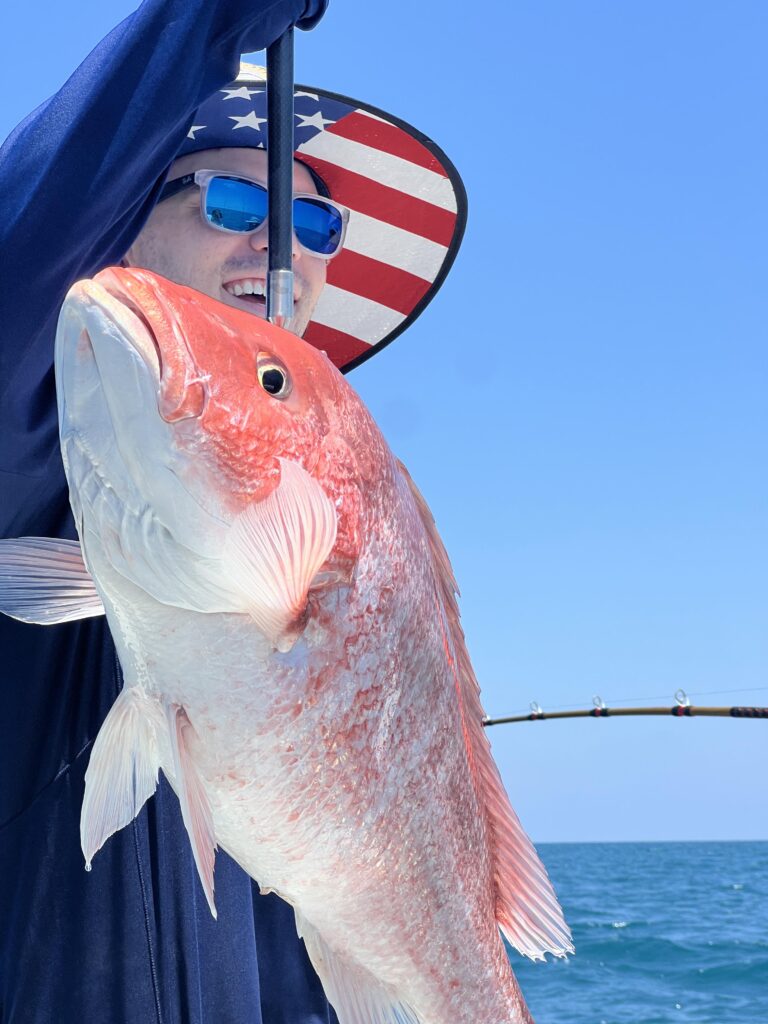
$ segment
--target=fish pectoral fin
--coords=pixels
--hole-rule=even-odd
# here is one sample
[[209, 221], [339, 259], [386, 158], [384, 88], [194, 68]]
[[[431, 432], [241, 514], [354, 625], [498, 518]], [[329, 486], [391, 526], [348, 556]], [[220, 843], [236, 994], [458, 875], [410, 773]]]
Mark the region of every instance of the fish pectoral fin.
[[214, 873], [216, 844], [211, 809], [204, 782], [189, 752], [189, 740], [194, 734], [194, 729], [184, 708], [172, 703], [166, 709], [174, 766], [176, 786], [184, 823], [188, 834], [201, 883], [213, 917], [217, 917], [214, 899]]
[[155, 790], [158, 779], [159, 761], [156, 731], [158, 724], [164, 725], [159, 706], [136, 685], [123, 689], [110, 710], [95, 740], [85, 776], [85, 793], [80, 822], [81, 844], [86, 863], [86, 870], [90, 870], [92, 858], [110, 836], [132, 821]]
[[26, 537], [14, 539], [0, 540], [0, 612], [24, 622], [48, 625], [80, 619], [104, 614], [104, 608], [92, 578], [83, 561], [80, 545], [77, 541], [51, 538]]
[[298, 934], [304, 941], [310, 959], [322, 983], [325, 993], [335, 1010], [340, 1024], [420, 1024], [424, 1024], [423, 1018], [411, 1007], [397, 998], [385, 985], [359, 964], [352, 963], [332, 950], [315, 927], [294, 907]]
[[244, 594], [246, 609], [262, 632], [281, 650], [289, 650], [301, 631], [310, 587], [333, 549], [336, 537], [337, 519], [335, 506], [317, 482], [297, 463], [279, 458], [281, 473], [280, 485], [265, 499], [249, 506], [235, 520], [225, 542], [224, 562], [229, 579]]

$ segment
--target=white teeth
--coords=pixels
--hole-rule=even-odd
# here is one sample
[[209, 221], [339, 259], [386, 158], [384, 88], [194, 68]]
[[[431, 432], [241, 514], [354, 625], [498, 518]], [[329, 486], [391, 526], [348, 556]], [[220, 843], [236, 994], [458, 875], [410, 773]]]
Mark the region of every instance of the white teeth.
[[264, 297], [266, 293], [265, 284], [263, 281], [252, 279], [244, 279], [239, 281], [228, 283], [224, 285], [225, 289], [231, 294], [238, 296], [244, 295], [254, 295]]

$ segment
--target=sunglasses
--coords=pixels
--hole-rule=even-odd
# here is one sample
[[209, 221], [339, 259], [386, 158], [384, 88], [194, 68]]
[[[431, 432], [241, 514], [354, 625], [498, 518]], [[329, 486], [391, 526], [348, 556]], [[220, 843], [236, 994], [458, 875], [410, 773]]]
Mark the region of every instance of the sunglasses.
[[[242, 234], [254, 233], [262, 228], [268, 218], [268, 190], [259, 181], [218, 171], [201, 169], [166, 183], [159, 196], [158, 203], [196, 185], [200, 188], [200, 212], [205, 223], [220, 231]], [[349, 217], [349, 210], [322, 196], [311, 194], [295, 194], [293, 201], [293, 230], [300, 247], [312, 255], [330, 259], [341, 251]]]

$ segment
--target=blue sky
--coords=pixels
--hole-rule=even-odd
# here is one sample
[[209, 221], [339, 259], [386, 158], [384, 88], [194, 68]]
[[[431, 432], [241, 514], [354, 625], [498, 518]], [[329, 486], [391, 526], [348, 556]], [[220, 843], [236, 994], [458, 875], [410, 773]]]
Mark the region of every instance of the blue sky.
[[[546, 708], [589, 704], [594, 693], [611, 701], [668, 702], [680, 686], [698, 703], [768, 703], [768, 568], [766, 446], [768, 435], [766, 128], [768, 7], [760, 2], [567, 2], [473, 5], [334, 0], [315, 32], [297, 35], [297, 79], [367, 100], [415, 124], [444, 148], [465, 178], [471, 210], [465, 243], [447, 283], [416, 326], [350, 377], [430, 502], [461, 584], [463, 621], [489, 714], [521, 711], [534, 699]], [[768, 838], [764, 721], [636, 719], [535, 723], [493, 729], [493, 747], [515, 805], [535, 840]], [[40, 0], [32, 15], [16, 4], [5, 16], [0, 81], [1, 134], [58, 87], [100, 37], [136, 5], [122, 0], [79, 0], [77, 5]]]

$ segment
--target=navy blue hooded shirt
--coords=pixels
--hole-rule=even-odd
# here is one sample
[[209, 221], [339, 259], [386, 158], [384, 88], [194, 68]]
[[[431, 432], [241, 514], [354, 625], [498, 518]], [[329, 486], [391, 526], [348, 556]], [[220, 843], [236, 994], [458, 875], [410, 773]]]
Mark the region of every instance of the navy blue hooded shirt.
[[[249, 878], [220, 850], [216, 867], [217, 922], [212, 918], [198, 879], [176, 799], [164, 781], [134, 822], [107, 841], [87, 875], [78, 840], [85, 769], [94, 739], [122, 684], [113, 645], [103, 618], [44, 628], [0, 617], [0, 1021], [4, 1024], [314, 1024], [336, 1022], [296, 932], [291, 908], [273, 896], [260, 896]], [[122, 259], [150, 214], [166, 173], [202, 101], [236, 77], [240, 53], [263, 49], [293, 23], [309, 28], [321, 15], [328, 0], [147, 0], [95, 49], [60, 91], [17, 126], [0, 153], [0, 536], [75, 537], [59, 449], [52, 359], [57, 313], [70, 284]]]

